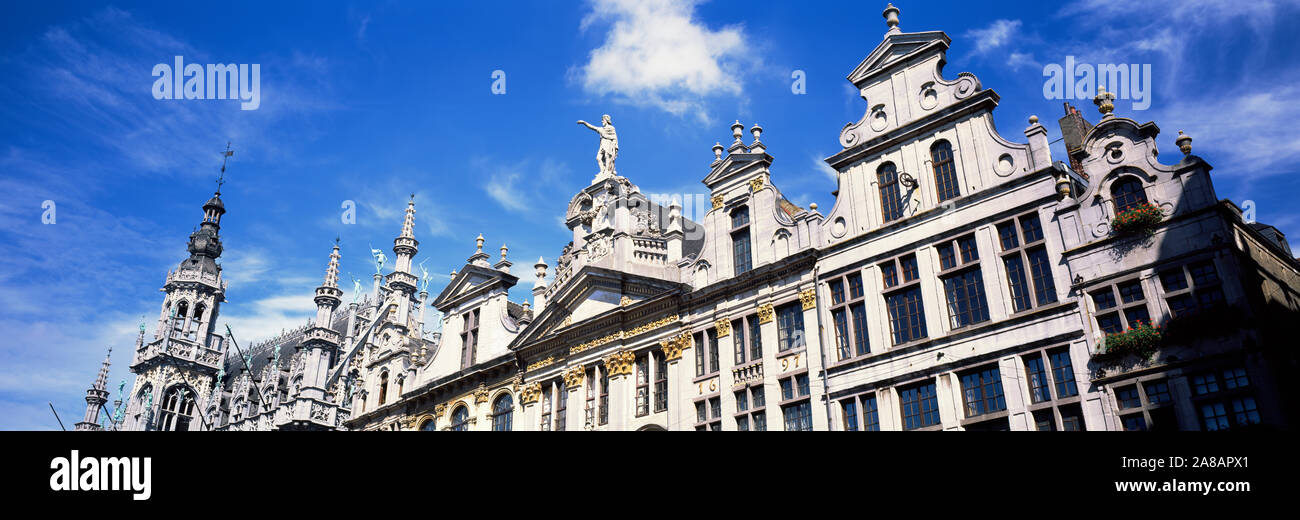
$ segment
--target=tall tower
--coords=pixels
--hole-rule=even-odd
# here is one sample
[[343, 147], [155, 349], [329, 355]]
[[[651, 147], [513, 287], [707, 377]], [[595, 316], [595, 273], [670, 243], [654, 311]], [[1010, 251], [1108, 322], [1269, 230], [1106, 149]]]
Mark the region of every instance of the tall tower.
[[75, 431], [99, 431], [103, 429], [99, 421], [99, 415], [108, 399], [109, 393], [106, 386], [108, 377], [112, 348], [110, 347], [93, 385], [87, 390], [85, 398], [87, 405], [83, 420], [75, 425]]
[[313, 326], [305, 331], [303, 341], [299, 347], [302, 366], [301, 382], [297, 394], [291, 397], [295, 399], [292, 423], [285, 428], [315, 430], [334, 429], [335, 423], [331, 410], [337, 407], [336, 399], [328, 399], [326, 385], [329, 372], [338, 358], [342, 335], [331, 328], [336, 310], [341, 302], [342, 293], [337, 284], [339, 271], [340, 247], [336, 238], [329, 260], [322, 285], [316, 288], [314, 300], [317, 306], [317, 314]]
[[[203, 218], [198, 228], [189, 236], [188, 249], [189, 257], [183, 260], [175, 270], [169, 272], [161, 291], [165, 294], [153, 340], [137, 347], [130, 369], [137, 377], [123, 426], [127, 430], [183, 430], [211, 428], [197, 406], [209, 402], [208, 397], [225, 354], [223, 337], [213, 332], [220, 304], [225, 302], [226, 284], [222, 277], [221, 268], [216, 262], [223, 250], [219, 233], [221, 219], [225, 212], [220, 190], [224, 178], [225, 161], [215, 194], [202, 206]], [[234, 153], [228, 149], [224, 154], [227, 158]]]

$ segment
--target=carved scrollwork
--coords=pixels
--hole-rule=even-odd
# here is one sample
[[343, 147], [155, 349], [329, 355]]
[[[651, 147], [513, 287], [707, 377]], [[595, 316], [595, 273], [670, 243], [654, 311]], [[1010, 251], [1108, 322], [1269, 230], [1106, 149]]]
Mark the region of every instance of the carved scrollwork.
[[614, 377], [624, 375], [631, 375], [635, 360], [635, 353], [625, 350], [606, 356], [604, 360], [607, 368], [607, 372], [610, 377]]
[[808, 310], [813, 309], [816, 305], [816, 296], [815, 289], [807, 289], [799, 293], [799, 297], [802, 305], [802, 310]]

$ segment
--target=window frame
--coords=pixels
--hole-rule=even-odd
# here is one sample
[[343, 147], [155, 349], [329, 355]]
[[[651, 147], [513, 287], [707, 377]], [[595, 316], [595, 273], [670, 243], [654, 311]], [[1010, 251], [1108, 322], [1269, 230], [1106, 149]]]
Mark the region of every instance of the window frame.
[[[928, 328], [925, 316], [925, 301], [921, 286], [918, 262], [915, 251], [886, 260], [876, 265], [880, 271], [882, 284], [881, 299], [890, 324], [890, 336], [892, 347], [896, 348], [928, 339]], [[909, 313], [905, 316], [896, 316], [895, 309], [909, 309], [914, 306], [904, 298], [915, 293], [915, 314]], [[903, 317], [907, 317], [909, 322], [915, 322], [916, 326], [909, 326], [907, 337], [902, 336], [897, 326]], [[909, 259], [914, 267], [913, 278], [909, 279], [908, 274], [904, 267], [904, 260]], [[893, 298], [902, 299], [902, 305], [894, 305]]]
[[[934, 179], [936, 201], [940, 203], [962, 197], [960, 178], [956, 170], [956, 159], [955, 148], [947, 139], [941, 139], [930, 145], [930, 159], [932, 172]], [[946, 153], [947, 158], [940, 158], [939, 151]]]
[[[867, 313], [865, 279], [862, 270], [855, 270], [829, 279], [826, 285], [831, 294], [828, 312], [831, 316], [831, 332], [837, 362], [844, 362], [865, 357], [872, 354], [870, 346], [870, 318]], [[844, 333], [840, 333], [839, 316], [843, 317]], [[840, 288], [837, 297], [835, 286]], [[854, 280], [856, 280], [857, 290], [854, 290]], [[854, 312], [861, 308], [861, 313]]]
[[[998, 238], [999, 255], [1005, 275], [1008, 300], [1012, 306], [1010, 314], [1014, 315], [1059, 302], [1050, 255], [1047, 249], [1046, 234], [1043, 230], [1041, 218], [1037, 212], [1029, 212], [997, 223], [994, 228]], [[1011, 265], [1012, 259], [1019, 262], [1020, 275], [1027, 306], [1019, 308]], [[1046, 259], [1047, 272], [1041, 288], [1037, 281], [1032, 256], [1040, 251]], [[1032, 241], [1027, 240], [1025, 221], [1031, 218], [1038, 221], [1038, 238]], [[1005, 226], [1009, 226], [1013, 233], [1011, 237], [1015, 242], [1015, 246], [1008, 246], [1002, 232]]]
[[[741, 205], [728, 212], [730, 227], [729, 235], [732, 242], [733, 275], [738, 276], [753, 269], [754, 259], [753, 239], [750, 232], [751, 228], [751, 217], [748, 205]], [[737, 223], [737, 214], [743, 212], [744, 222]], [[743, 256], [739, 249], [742, 243], [745, 250]], [[744, 263], [739, 261], [743, 257]]]
[[[807, 368], [787, 374], [777, 380], [781, 393], [780, 399], [777, 404], [782, 413], [782, 425], [784, 431], [810, 431], [814, 428], [813, 423], [813, 412], [811, 408], [811, 377]], [[792, 419], [802, 424], [806, 424], [806, 428], [790, 428]], [[787, 380], [791, 386], [788, 396], [785, 390]], [[800, 414], [792, 418], [791, 412]]]
[[[986, 289], [979, 253], [979, 246], [976, 234], [972, 232], [943, 241], [934, 245], [936, 255], [940, 260], [940, 270], [936, 275], [944, 291], [945, 305], [947, 309], [949, 330], [954, 331], [971, 327], [991, 320]], [[955, 288], [959, 291], [957, 295], [966, 298], [966, 311], [960, 310], [952, 292]], [[943, 266], [945, 249], [950, 252], [953, 264], [947, 267]], [[949, 284], [961, 277], [965, 282], [955, 287]], [[966, 256], [967, 250], [962, 247], [967, 244], [970, 246], [971, 257]]]

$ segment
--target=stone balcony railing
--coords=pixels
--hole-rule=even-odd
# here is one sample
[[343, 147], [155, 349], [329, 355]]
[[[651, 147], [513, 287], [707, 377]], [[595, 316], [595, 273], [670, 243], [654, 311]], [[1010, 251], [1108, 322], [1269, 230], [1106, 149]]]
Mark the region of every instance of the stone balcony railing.
[[639, 263], [654, 265], [664, 265], [668, 259], [668, 244], [666, 240], [649, 238], [632, 238], [633, 247], [632, 256], [633, 260]]
[[739, 386], [763, 380], [763, 362], [757, 362], [732, 369], [733, 382], [733, 386]]
[[188, 270], [182, 271], [169, 271], [166, 278], [166, 283], [179, 282], [186, 282], [195, 281], [204, 283], [215, 287], [219, 285], [224, 289], [225, 285], [224, 281], [219, 280], [218, 276], [207, 272]]
[[221, 365], [223, 357], [220, 337], [214, 337], [213, 344], [216, 348], [201, 345], [180, 339], [173, 339], [169, 341], [165, 339], [156, 340], [144, 346], [137, 350], [133, 359], [133, 365], [164, 354], [180, 359], [194, 362], [207, 366], [215, 368]]
[[303, 339], [304, 343], [316, 340], [332, 344], [336, 346], [340, 344], [340, 334], [331, 329], [315, 327], [305, 331]]

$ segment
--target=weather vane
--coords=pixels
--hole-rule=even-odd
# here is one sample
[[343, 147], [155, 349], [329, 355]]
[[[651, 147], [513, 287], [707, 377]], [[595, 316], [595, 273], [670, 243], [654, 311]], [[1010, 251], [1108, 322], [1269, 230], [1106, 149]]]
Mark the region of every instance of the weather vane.
[[226, 170], [227, 161], [229, 157], [233, 156], [234, 151], [231, 148], [231, 142], [228, 141], [227, 148], [222, 154], [223, 158], [223, 162], [220, 170], [220, 174], [217, 183], [217, 193], [220, 194], [220, 190], [224, 182], [224, 173]]

